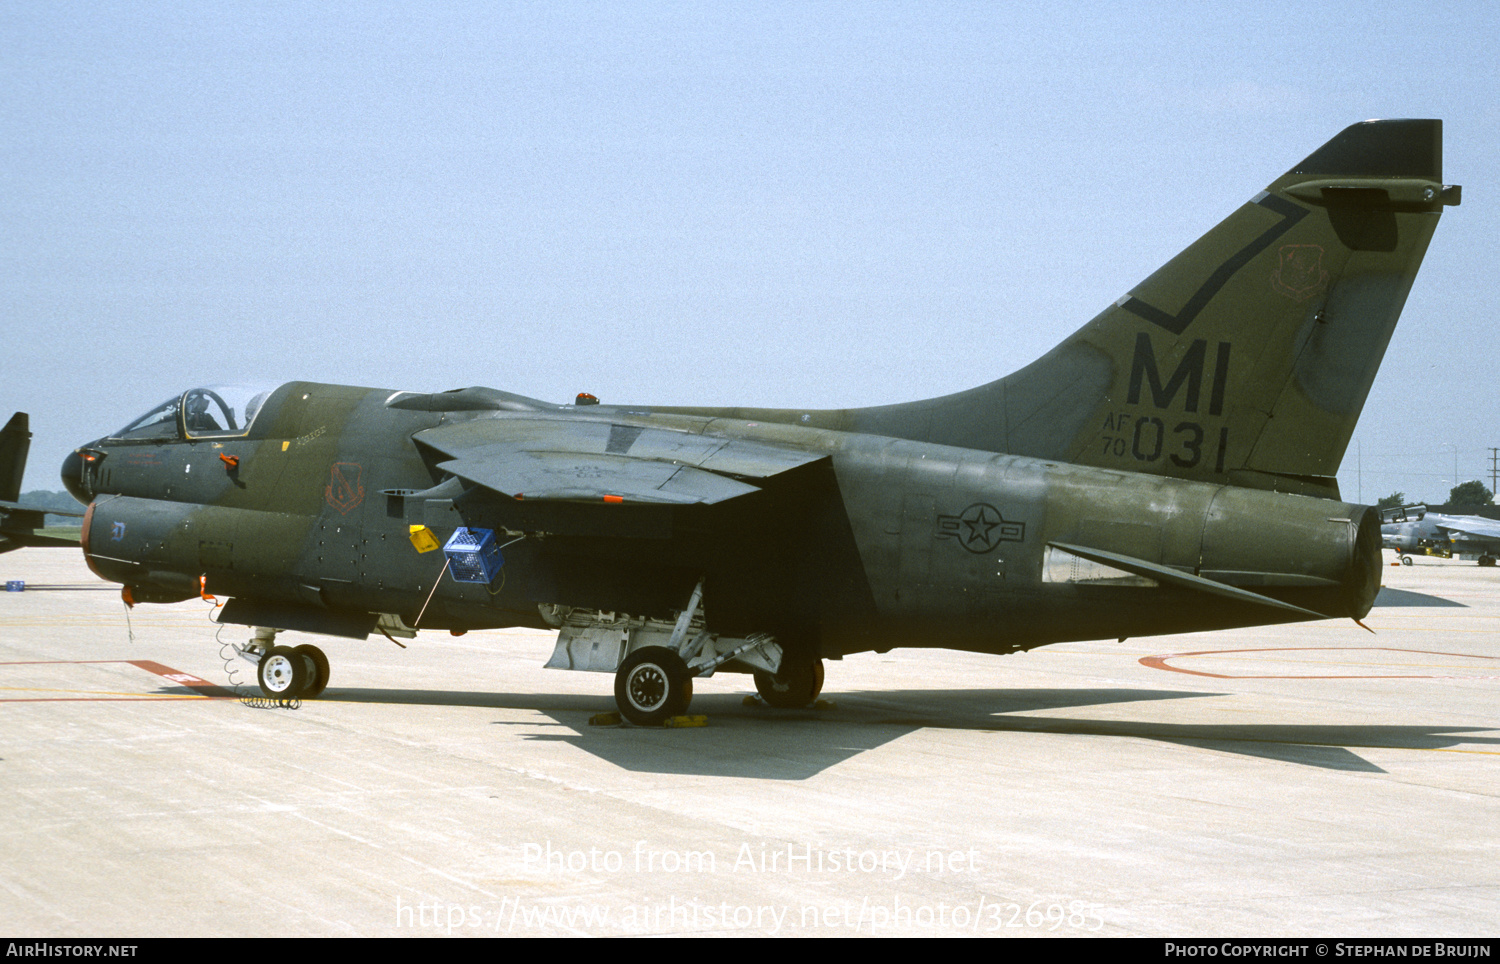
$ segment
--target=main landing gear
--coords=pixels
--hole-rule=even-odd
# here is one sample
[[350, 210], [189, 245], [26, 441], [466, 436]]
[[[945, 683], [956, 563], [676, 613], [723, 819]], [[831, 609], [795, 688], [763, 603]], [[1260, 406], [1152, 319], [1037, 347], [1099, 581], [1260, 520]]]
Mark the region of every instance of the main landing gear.
[[[633, 651], [622, 663], [615, 679], [615, 697], [622, 715], [633, 724], [644, 726], [660, 725], [672, 717], [686, 714], [693, 695], [693, 676], [688, 664], [674, 651], [665, 647], [651, 646]], [[786, 655], [777, 674], [758, 669], [754, 674], [756, 689], [766, 704], [777, 709], [799, 709], [811, 705], [821, 693], [825, 675], [821, 658], [800, 659]]]
[[312, 644], [290, 647], [273, 645], [276, 630], [257, 629], [254, 641], [241, 653], [252, 658], [259, 656], [257, 680], [262, 691], [268, 698], [281, 700], [317, 698], [325, 689], [330, 677], [330, 665], [325, 653]]
[[776, 708], [800, 708], [812, 704], [821, 692], [824, 676], [821, 660], [801, 649], [789, 654], [770, 634], [756, 633], [741, 637], [722, 636], [708, 629], [703, 613], [704, 581], [698, 581], [683, 609], [674, 620], [646, 618], [620, 613], [545, 605], [540, 609], [544, 619], [560, 631], [554, 653], [547, 663], [548, 668], [614, 673], [614, 695], [621, 717], [638, 726], [658, 726], [687, 713], [693, 694], [693, 679], [713, 676], [716, 671], [752, 672], [764, 703]]
[[813, 703], [821, 693], [825, 676], [822, 660], [815, 657], [798, 659], [788, 654], [783, 658], [780, 670], [774, 674], [763, 671], [754, 672], [754, 679], [757, 691], [763, 700], [772, 707], [787, 709], [803, 708]]
[[692, 591], [687, 607], [678, 617], [664, 645], [644, 645], [629, 651], [620, 662], [615, 674], [615, 694], [617, 706], [625, 719], [638, 726], [659, 726], [673, 717], [685, 715], [693, 695], [692, 677], [705, 673], [711, 674], [715, 665], [702, 660], [703, 651], [711, 636], [702, 626], [703, 580]]
[[686, 663], [674, 650], [658, 646], [648, 646], [637, 650], [627, 656], [618, 670], [615, 680], [615, 697], [621, 713], [632, 723], [642, 726], [660, 725], [670, 718], [685, 714], [693, 696], [692, 679]]

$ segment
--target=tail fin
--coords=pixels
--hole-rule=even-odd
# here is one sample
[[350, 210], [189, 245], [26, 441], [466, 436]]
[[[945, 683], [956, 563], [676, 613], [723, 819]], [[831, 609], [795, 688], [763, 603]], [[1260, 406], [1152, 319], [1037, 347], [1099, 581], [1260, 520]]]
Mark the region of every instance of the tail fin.
[[19, 499], [31, 437], [28, 414], [17, 411], [0, 431], [0, 502], [14, 502]]
[[1132, 471], [1338, 498], [1335, 474], [1444, 205], [1459, 203], [1459, 188], [1442, 185], [1441, 120], [1385, 120], [1355, 124], [1336, 136], [1041, 359], [1002, 380], [954, 395], [914, 403], [825, 414], [832, 427]]
[[47, 514], [53, 512], [63, 515], [80, 515], [80, 513], [56, 510], [43, 505], [18, 503], [31, 437], [28, 414], [17, 411], [0, 431], [0, 554], [24, 547], [76, 546], [78, 540], [74, 530], [58, 529], [43, 531]]

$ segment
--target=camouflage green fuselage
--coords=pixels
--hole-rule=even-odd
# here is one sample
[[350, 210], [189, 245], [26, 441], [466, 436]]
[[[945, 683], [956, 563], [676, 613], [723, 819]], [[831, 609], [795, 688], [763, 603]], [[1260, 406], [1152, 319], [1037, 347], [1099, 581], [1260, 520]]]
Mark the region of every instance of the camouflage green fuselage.
[[[338, 633], [341, 613], [391, 613], [420, 628], [464, 629], [545, 625], [538, 606], [556, 605], [670, 619], [700, 577], [705, 580], [705, 618], [716, 633], [769, 633], [827, 656], [900, 646], [936, 646], [1003, 653], [1054, 642], [1215, 629], [1312, 617], [1165, 581], [1143, 569], [1110, 567], [1058, 547], [1083, 547], [1249, 590], [1328, 616], [1365, 614], [1379, 585], [1378, 523], [1363, 506], [790, 424], [599, 406], [551, 406], [510, 396], [509, 410], [396, 407], [392, 398], [429, 398], [385, 391], [291, 382], [271, 395], [244, 438], [98, 441], [87, 481], [94, 498], [85, 530], [88, 559], [100, 576], [126, 584], [142, 600], [182, 598], [199, 590], [252, 601], [296, 627]], [[494, 440], [512, 423], [533, 434], [540, 419], [565, 435], [585, 424], [743, 440], [808, 453], [811, 461], [758, 482], [759, 490], [713, 505], [511, 498], [480, 486], [449, 484], [417, 433], [477, 420]], [[489, 586], [444, 579], [442, 553], [420, 553], [407, 538], [412, 525], [426, 525], [442, 540], [461, 524], [506, 532], [502, 576]]]

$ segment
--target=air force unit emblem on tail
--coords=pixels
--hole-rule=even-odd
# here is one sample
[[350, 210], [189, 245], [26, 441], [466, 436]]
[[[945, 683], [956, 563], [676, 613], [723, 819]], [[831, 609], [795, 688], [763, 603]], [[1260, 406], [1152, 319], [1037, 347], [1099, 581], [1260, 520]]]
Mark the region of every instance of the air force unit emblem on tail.
[[[618, 406], [558, 385], [560, 404], [477, 386], [432, 394], [299, 382], [276, 387], [193, 387], [118, 431], [81, 446], [62, 468], [68, 489], [89, 504], [82, 545], [91, 566], [138, 602], [173, 602], [205, 591], [227, 599], [216, 618], [253, 628], [246, 654], [269, 696], [312, 698], [328, 683], [329, 661], [317, 646], [276, 646], [282, 629], [348, 639], [519, 626], [557, 632], [549, 667], [613, 674], [617, 707], [633, 724], [661, 724], [687, 713], [695, 677], [744, 672], [769, 708], [813, 706], [824, 683], [824, 659], [911, 645], [1003, 654], [1055, 643], [1365, 616], [1380, 588], [1381, 517], [1371, 508], [1343, 502], [1334, 477], [1432, 234], [1460, 189], [1443, 184], [1440, 121], [1397, 120], [1356, 123], [1252, 194], [1226, 219], [1027, 367], [957, 394], [868, 409]], [[491, 533], [504, 560], [460, 580], [425, 553], [462, 531]]]
[[1303, 301], [1322, 293], [1326, 288], [1328, 273], [1322, 266], [1323, 246], [1314, 244], [1284, 245], [1279, 251], [1278, 269], [1272, 274], [1272, 285], [1279, 292], [1296, 301]]

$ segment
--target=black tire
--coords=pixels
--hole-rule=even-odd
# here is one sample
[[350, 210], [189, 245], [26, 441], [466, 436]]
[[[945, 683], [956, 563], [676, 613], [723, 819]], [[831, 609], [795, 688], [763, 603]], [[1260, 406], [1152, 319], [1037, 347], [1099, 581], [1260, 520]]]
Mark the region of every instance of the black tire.
[[783, 661], [780, 671], [774, 675], [761, 671], [754, 673], [754, 680], [758, 692], [768, 705], [777, 708], [792, 709], [805, 707], [814, 702], [821, 693], [825, 676], [822, 660], [818, 658], [802, 659], [787, 657]]
[[328, 684], [330, 672], [330, 664], [325, 654], [318, 647], [308, 644], [295, 647], [294, 652], [302, 656], [309, 669], [308, 680], [300, 695], [301, 699], [312, 699], [322, 694]]
[[1492, 557], [1486, 555], [1480, 557], [1477, 564], [1482, 567], [1492, 567], [1496, 564], [1496, 560]]
[[615, 695], [618, 708], [627, 721], [640, 726], [658, 726], [671, 717], [685, 714], [692, 697], [691, 678], [685, 663], [677, 653], [664, 647], [644, 647], [628, 655], [616, 673]]
[[1409, 566], [1413, 565], [1412, 558], [1408, 555], [1400, 555], [1400, 561], [1403, 566]]
[[259, 684], [264, 694], [271, 699], [299, 699], [309, 680], [310, 675], [307, 662], [302, 655], [289, 647], [275, 646], [260, 661], [257, 674]]

